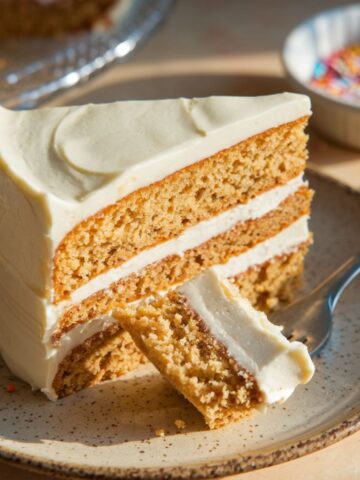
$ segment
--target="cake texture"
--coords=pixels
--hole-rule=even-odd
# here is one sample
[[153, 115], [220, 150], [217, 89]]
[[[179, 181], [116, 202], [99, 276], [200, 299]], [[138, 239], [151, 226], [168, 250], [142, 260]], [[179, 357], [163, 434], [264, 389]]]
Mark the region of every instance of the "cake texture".
[[59, 35], [68, 32], [76, 32], [84, 30], [88, 30], [98, 21], [104, 18], [105, 14], [116, 4], [118, 0], [1, 0], [0, 33], [0, 37], [4, 38], [13, 37], [35, 36], [39, 37]]
[[303, 177], [307, 157], [305, 128], [311, 111], [308, 97], [285, 93], [262, 97], [219, 97], [125, 102], [13, 112], [0, 107], [0, 352], [12, 371], [53, 399], [127, 372], [143, 362], [144, 358], [113, 316], [113, 311], [186, 282], [211, 267], [230, 281], [258, 307], [271, 310], [279, 301], [288, 299], [301, 278], [304, 257], [311, 240], [308, 225], [312, 193]]
[[289, 342], [281, 333], [281, 328], [270, 323], [265, 314], [254, 309], [248, 300], [241, 296], [237, 288], [210, 269], [164, 296], [159, 295], [119, 311], [118, 319], [123, 327], [128, 330], [138, 347], [170, 382], [202, 413], [209, 428], [220, 427], [247, 415], [251, 409], [262, 405], [285, 401], [293, 392], [298, 384], [307, 383], [314, 373], [314, 367], [305, 346], [299, 342]]

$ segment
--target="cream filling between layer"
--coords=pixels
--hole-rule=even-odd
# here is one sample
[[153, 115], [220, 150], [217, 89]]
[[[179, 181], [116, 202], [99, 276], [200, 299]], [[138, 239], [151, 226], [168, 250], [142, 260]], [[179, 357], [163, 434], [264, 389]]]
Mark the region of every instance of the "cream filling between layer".
[[179, 287], [177, 291], [189, 301], [190, 305], [209, 329], [210, 334], [226, 347], [228, 353], [239, 365], [253, 375], [263, 396], [263, 402], [268, 404], [285, 401], [294, 391], [297, 385], [309, 382], [314, 372], [314, 367], [306, 346], [300, 342], [290, 342], [281, 332], [282, 328], [271, 323], [264, 313], [253, 308], [249, 301], [241, 296], [237, 288], [228, 281], [216, 273], [214, 269], [209, 270]]
[[236, 224], [259, 218], [274, 210], [287, 198], [294, 193], [302, 186], [307, 184], [300, 175], [284, 185], [277, 187], [259, 195], [245, 204], [239, 205], [212, 218], [187, 229], [179, 236], [142, 252], [120, 266], [112, 269], [103, 274], [99, 275], [72, 293], [69, 299], [60, 303], [54, 307], [57, 313], [76, 303], [80, 302], [98, 291], [106, 289], [114, 282], [140, 271], [147, 266], [162, 260], [167, 257], [173, 255], [182, 256], [185, 251], [196, 247], [216, 236], [221, 234], [233, 228]]

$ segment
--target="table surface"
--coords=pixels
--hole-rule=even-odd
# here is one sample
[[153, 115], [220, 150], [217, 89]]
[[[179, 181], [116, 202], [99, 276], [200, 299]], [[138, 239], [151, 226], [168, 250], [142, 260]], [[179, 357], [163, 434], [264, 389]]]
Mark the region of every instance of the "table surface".
[[[49, 104], [63, 104], [95, 102], [104, 102], [127, 99], [161, 98], [182, 96], [231, 95], [254, 95], [278, 92], [289, 88], [284, 77], [279, 54], [284, 37], [298, 22], [318, 11], [345, 2], [329, 0], [291, 2], [284, 0], [261, 1], [219, 0], [181, 0], [161, 30], [126, 64], [113, 67], [86, 84], [75, 88], [54, 100]], [[348, 480], [360, 478], [360, 432], [325, 449], [296, 460], [259, 471], [231, 477], [240, 480], [307, 479]], [[360, 190], [360, 152], [336, 146], [311, 130], [310, 149], [310, 166]], [[1, 463], [0, 468], [0, 478], [5, 480], [43, 480], [47, 477]]]

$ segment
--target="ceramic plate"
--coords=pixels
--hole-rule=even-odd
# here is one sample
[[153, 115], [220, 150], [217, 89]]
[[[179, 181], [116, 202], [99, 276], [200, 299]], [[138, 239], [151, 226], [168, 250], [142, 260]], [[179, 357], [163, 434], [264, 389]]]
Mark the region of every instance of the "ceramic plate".
[[[232, 426], [211, 432], [206, 429], [199, 414], [168, 385], [152, 367], [148, 366], [137, 372], [114, 382], [106, 383], [54, 403], [49, 402], [41, 393], [32, 393], [27, 385], [15, 379], [3, 365], [0, 372], [0, 458], [46, 471], [60, 472], [64, 475], [107, 479], [132, 478], [199, 478], [226, 475], [272, 465], [312, 452], [346, 436], [360, 428], [360, 277], [345, 292], [336, 310], [333, 334], [322, 355], [315, 359], [317, 371], [311, 383], [297, 390], [294, 396], [285, 404], [269, 408], [266, 414], [255, 413], [247, 419]], [[360, 252], [360, 195], [332, 181], [314, 174], [309, 174], [311, 185], [316, 191], [311, 225], [316, 239], [307, 261], [305, 289], [309, 289], [326, 277], [348, 258]], [[183, 419], [188, 427], [179, 433], [174, 424], [175, 419]], [[166, 436], [157, 438], [153, 433], [156, 428], [165, 428]], [[15, 383], [16, 393], [6, 393], [7, 382]]]

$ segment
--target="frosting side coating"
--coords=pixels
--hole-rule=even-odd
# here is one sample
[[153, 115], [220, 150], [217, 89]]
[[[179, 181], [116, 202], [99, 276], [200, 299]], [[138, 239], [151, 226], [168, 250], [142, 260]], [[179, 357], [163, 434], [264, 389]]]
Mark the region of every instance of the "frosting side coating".
[[0, 170], [0, 260], [11, 266], [25, 284], [39, 296], [47, 296], [46, 287], [46, 282], [51, 270], [51, 240], [47, 234], [48, 223], [51, 221], [42, 195], [34, 195], [30, 196]]

